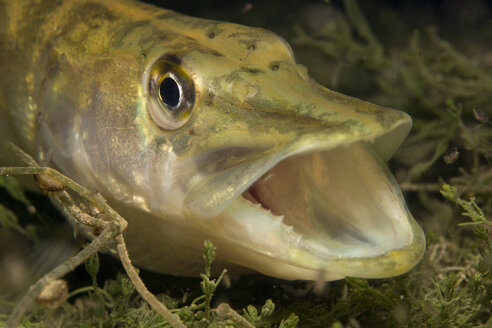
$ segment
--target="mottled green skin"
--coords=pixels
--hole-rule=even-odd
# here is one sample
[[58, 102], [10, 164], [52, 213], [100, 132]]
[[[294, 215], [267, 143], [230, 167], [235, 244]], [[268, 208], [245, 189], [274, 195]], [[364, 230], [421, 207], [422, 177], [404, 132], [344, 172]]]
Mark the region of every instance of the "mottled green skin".
[[[180, 274], [192, 274], [199, 271], [202, 239], [207, 238], [224, 247], [228, 244], [209, 232], [201, 234], [201, 223], [195, 225], [196, 211], [203, 210], [204, 216], [214, 216], [218, 210], [217, 204], [236, 195], [249, 180], [242, 178], [254, 175], [255, 163], [262, 165], [280, 153], [287, 155], [299, 149], [327, 149], [355, 141], [372, 142], [374, 149], [385, 159], [391, 155], [408, 132], [411, 122], [406, 114], [374, 105], [330, 91], [309, 79], [304, 67], [296, 64], [285, 41], [267, 30], [188, 17], [138, 2], [109, 0], [25, 1], [1, 1], [0, 6], [0, 45], [0, 92], [1, 138], [13, 140], [42, 162], [55, 167], [84, 185], [105, 195], [129, 220], [127, 235], [130, 251], [138, 263], [150, 269]], [[149, 68], [157, 58], [165, 58], [183, 68], [194, 81], [196, 92], [195, 106], [189, 122], [177, 130], [167, 131], [158, 126], [149, 115], [147, 97], [147, 76]], [[165, 245], [152, 256], [156, 244]], [[228, 256], [224, 260], [247, 265]], [[194, 205], [195, 213], [185, 206], [187, 202]], [[163, 263], [154, 264], [156, 255]], [[415, 255], [412, 266], [420, 255]]]

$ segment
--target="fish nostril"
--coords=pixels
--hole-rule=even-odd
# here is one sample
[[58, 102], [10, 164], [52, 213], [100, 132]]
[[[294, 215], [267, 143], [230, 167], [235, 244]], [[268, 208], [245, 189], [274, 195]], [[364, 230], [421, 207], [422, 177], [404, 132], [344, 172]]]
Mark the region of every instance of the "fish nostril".
[[301, 64], [297, 64], [296, 67], [297, 72], [299, 76], [303, 79], [307, 81], [309, 81], [309, 76], [307, 67]]

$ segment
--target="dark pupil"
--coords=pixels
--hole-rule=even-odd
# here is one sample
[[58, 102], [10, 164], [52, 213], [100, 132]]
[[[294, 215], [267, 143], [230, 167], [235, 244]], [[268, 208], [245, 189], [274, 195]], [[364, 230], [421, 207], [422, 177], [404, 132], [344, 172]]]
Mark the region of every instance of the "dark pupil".
[[166, 77], [161, 83], [159, 89], [160, 96], [163, 102], [167, 105], [171, 107], [175, 107], [179, 103], [180, 97], [180, 92], [179, 87], [177, 83], [173, 78], [169, 77]]

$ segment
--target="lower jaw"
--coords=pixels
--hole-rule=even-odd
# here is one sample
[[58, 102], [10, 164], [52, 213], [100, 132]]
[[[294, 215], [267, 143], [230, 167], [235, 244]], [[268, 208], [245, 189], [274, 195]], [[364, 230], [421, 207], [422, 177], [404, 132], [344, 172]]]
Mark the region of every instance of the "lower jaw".
[[[258, 216], [256, 220], [244, 222], [241, 212], [250, 206], [246, 200], [237, 200], [219, 217], [212, 219], [207, 223], [207, 231], [202, 230], [217, 248], [217, 259], [223, 263], [232, 263], [274, 277], [291, 280], [319, 280], [328, 281], [340, 279], [346, 276], [365, 278], [383, 278], [395, 276], [406, 272], [416, 265], [422, 256], [425, 248], [425, 240], [423, 232], [416, 222], [410, 216], [410, 223], [413, 238], [407, 247], [387, 251], [374, 256], [347, 257], [337, 256], [324, 256], [311, 247], [309, 241], [304, 242], [295, 231], [287, 228], [276, 226], [274, 222], [268, 223], [275, 227], [259, 234], [257, 229], [262, 219], [269, 220], [264, 216]], [[247, 236], [250, 232], [254, 232], [254, 237]], [[225, 268], [231, 268], [225, 264]]]

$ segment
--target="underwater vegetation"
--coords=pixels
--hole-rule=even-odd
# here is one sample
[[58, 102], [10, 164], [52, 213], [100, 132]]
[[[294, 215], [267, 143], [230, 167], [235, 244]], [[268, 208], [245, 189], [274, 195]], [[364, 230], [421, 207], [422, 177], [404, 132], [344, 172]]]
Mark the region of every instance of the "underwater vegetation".
[[[332, 3], [311, 3], [294, 10], [291, 1], [266, 10], [260, 5], [233, 2], [237, 8], [231, 19], [251, 25], [262, 25], [283, 35], [292, 46], [299, 62], [307, 66], [312, 77], [332, 89], [382, 105], [406, 111], [414, 120], [412, 132], [390, 163], [405, 195], [410, 210], [426, 233], [427, 249], [422, 262], [407, 274], [390, 279], [370, 280], [350, 278], [328, 284], [278, 280], [262, 276], [247, 276], [234, 280], [209, 276], [214, 256], [214, 246], [207, 243], [204, 249], [204, 273], [200, 279], [172, 277], [140, 272], [150, 289], [189, 327], [239, 327], [247, 324], [225, 318], [214, 308], [225, 302], [256, 327], [492, 327], [491, 227], [492, 196], [492, 44], [491, 7], [485, 2], [473, 1], [448, 13], [447, 19], [433, 21], [432, 7], [415, 7], [404, 1], [391, 5], [377, 1], [371, 4], [347, 0]], [[105, 255], [91, 257], [85, 264], [66, 277], [70, 292], [68, 300], [55, 310], [38, 305], [22, 320], [23, 327], [168, 327], [167, 323], [140, 298], [118, 262]], [[44, 245], [45, 240], [63, 234], [56, 228], [64, 221], [42, 196], [24, 192], [13, 177], [0, 177], [0, 266], [13, 250]], [[6, 314], [12, 306], [3, 292], [7, 280], [0, 276], [0, 307]], [[460, 22], [465, 18], [455, 13], [462, 11], [474, 14], [475, 23]], [[273, 11], [284, 19], [272, 20], [271, 25], [265, 25]], [[213, 18], [230, 19], [221, 12], [215, 12]], [[192, 14], [209, 18], [211, 10]], [[6, 319], [6, 315], [0, 315], [0, 328]], [[408, 23], [418, 15], [422, 21]], [[62, 246], [56, 252], [67, 252]]]

